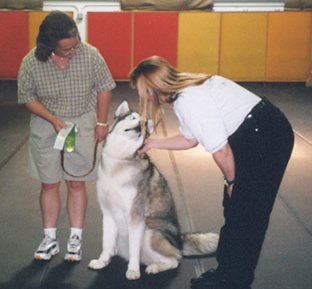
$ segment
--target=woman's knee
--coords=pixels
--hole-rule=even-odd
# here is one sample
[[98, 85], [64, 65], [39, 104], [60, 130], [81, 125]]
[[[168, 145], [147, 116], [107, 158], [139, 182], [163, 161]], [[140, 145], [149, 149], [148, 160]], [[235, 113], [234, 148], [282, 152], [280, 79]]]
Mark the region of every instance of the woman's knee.
[[81, 181], [66, 181], [66, 185], [67, 185], [69, 191], [84, 191], [85, 189], [85, 182]]
[[53, 191], [58, 190], [60, 183], [49, 184], [43, 183], [42, 184], [42, 191]]

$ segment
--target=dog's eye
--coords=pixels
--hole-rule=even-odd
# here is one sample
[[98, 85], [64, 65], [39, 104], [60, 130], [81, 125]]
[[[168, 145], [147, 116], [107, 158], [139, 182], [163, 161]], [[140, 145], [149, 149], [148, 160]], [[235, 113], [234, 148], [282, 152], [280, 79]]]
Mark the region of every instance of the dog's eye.
[[130, 115], [129, 118], [130, 120], [134, 120], [136, 118], [132, 115]]

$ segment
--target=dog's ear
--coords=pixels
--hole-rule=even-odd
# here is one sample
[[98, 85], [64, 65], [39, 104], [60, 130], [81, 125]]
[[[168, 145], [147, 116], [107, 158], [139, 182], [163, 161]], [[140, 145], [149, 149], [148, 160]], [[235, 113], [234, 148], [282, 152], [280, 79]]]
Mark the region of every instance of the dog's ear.
[[154, 131], [153, 122], [151, 119], [148, 119], [146, 125], [146, 138], [148, 138], [153, 132]]
[[129, 105], [127, 101], [125, 99], [118, 107], [115, 113], [115, 117], [118, 117], [127, 113], [130, 111]]

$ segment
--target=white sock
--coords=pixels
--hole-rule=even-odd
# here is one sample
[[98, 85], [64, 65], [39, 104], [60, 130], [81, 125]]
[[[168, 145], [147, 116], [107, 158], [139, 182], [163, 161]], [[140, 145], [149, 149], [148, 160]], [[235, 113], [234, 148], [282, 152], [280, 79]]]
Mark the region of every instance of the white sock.
[[71, 227], [70, 239], [71, 238], [73, 238], [73, 236], [78, 236], [78, 237], [81, 241], [82, 237], [82, 235], [83, 229], [79, 228], [75, 228]]
[[56, 239], [56, 228], [44, 228], [44, 233], [45, 237], [47, 235], [52, 239]]

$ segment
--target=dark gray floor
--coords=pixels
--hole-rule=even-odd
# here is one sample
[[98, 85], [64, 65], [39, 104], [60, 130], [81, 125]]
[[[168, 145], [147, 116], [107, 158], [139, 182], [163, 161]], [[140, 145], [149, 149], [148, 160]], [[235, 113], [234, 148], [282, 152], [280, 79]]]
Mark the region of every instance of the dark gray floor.
[[[107, 268], [98, 272], [89, 270], [87, 266], [90, 260], [98, 256], [101, 250], [101, 214], [96, 199], [94, 182], [88, 183], [89, 202], [83, 238], [83, 260], [77, 264], [70, 264], [63, 262], [69, 230], [65, 204], [66, 192], [63, 185], [61, 191], [63, 206], [58, 226], [58, 235], [62, 251], [49, 262], [41, 262], [33, 261], [33, 254], [42, 239], [42, 226], [38, 200], [40, 185], [37, 181], [30, 179], [25, 171], [27, 160], [29, 114], [22, 105], [16, 105], [16, 81], [0, 81], [0, 143], [1, 147], [0, 160], [0, 226], [1, 230], [0, 247], [0, 289], [95, 289], [99, 288], [142, 289], [154, 288], [183, 289], [189, 288], [189, 279], [216, 265], [215, 258], [183, 259], [178, 269], [152, 276], [146, 276], [143, 272], [141, 280], [127, 281], [125, 277], [126, 262], [116, 257]], [[256, 278], [252, 289], [310, 289], [312, 284], [312, 182], [311, 178], [312, 166], [312, 89], [300, 84], [283, 84], [243, 84], [249, 89], [261, 95], [265, 95], [285, 112], [293, 126], [296, 137], [295, 147], [273, 211], [270, 224], [256, 273]], [[222, 186], [221, 173], [213, 162], [211, 156], [200, 147], [187, 151], [172, 152], [162, 151], [153, 151], [149, 153], [152, 159], [167, 179], [174, 193], [181, 225], [183, 231], [217, 232], [223, 224], [222, 207]], [[138, 109], [138, 100], [135, 92], [129, 88], [128, 83], [119, 83], [114, 91], [110, 113], [110, 119], [121, 100], [128, 99], [133, 109]], [[173, 134], [177, 131], [178, 123], [170, 108], [166, 108], [166, 125], [159, 130], [156, 137]]]

